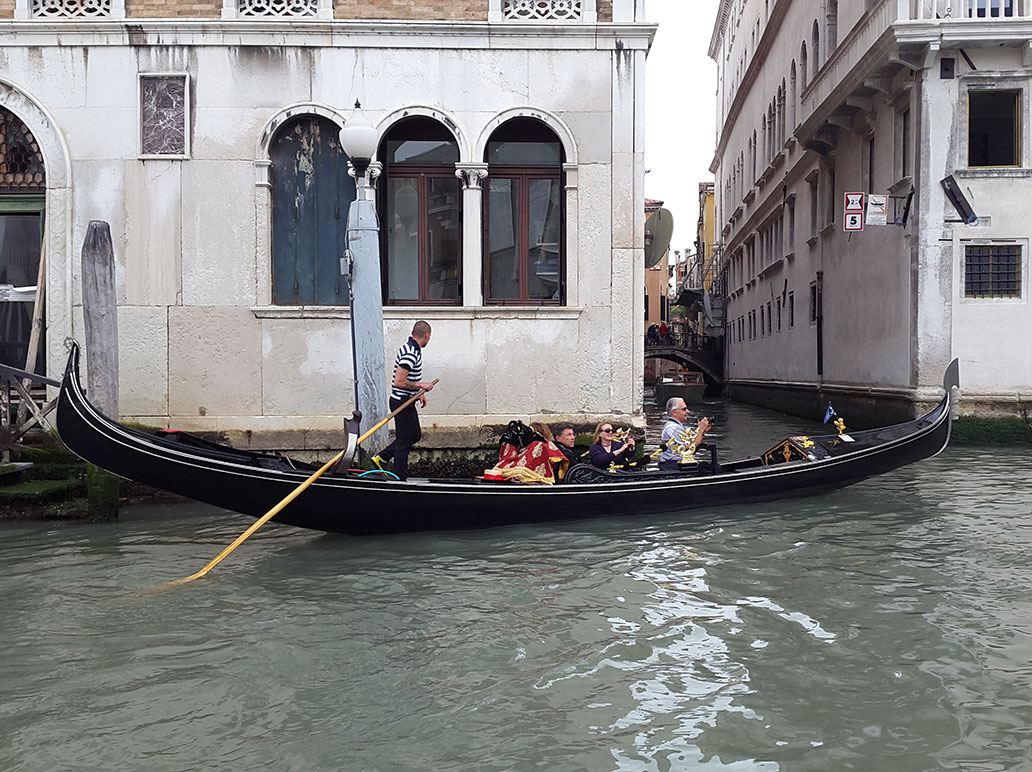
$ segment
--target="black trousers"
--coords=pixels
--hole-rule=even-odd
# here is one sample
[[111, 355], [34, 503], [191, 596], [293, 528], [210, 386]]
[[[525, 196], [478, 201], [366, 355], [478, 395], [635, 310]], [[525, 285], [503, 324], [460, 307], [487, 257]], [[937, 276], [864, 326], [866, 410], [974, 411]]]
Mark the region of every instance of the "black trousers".
[[[408, 473], [407, 467], [409, 452], [412, 446], [421, 439], [421, 430], [415, 401], [395, 417], [395, 440], [377, 454], [385, 460], [394, 460], [393, 471], [402, 480], [407, 479]], [[390, 397], [389, 404], [391, 413], [398, 408], [407, 400]]]

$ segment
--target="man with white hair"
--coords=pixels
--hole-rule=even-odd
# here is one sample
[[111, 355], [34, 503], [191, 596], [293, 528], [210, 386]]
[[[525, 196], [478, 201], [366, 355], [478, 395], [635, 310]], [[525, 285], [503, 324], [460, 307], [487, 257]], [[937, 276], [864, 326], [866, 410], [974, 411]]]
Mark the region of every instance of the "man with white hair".
[[682, 454], [677, 450], [676, 445], [684, 445], [687, 437], [692, 453], [703, 440], [705, 433], [711, 427], [708, 418], [704, 417], [699, 420], [693, 436], [691, 430], [685, 426], [685, 421], [688, 415], [689, 411], [683, 398], [675, 396], [666, 401], [666, 414], [667, 418], [661, 433], [661, 445], [663, 449], [658, 464], [660, 470], [678, 470], [678, 465], [682, 460]]

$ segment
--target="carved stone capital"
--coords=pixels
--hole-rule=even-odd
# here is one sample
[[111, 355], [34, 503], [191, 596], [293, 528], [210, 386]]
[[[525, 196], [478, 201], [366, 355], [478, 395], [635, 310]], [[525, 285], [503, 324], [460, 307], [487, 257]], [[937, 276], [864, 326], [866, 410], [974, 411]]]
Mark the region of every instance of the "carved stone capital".
[[465, 189], [474, 189], [478, 190], [482, 189], [482, 183], [488, 174], [488, 166], [484, 163], [457, 163], [455, 174], [462, 182]]
[[[376, 183], [382, 172], [383, 168], [382, 164], [377, 161], [371, 161], [367, 167], [365, 175], [365, 185], [375, 192], [376, 188]], [[355, 167], [350, 159], [348, 161], [348, 175], [357, 180]]]

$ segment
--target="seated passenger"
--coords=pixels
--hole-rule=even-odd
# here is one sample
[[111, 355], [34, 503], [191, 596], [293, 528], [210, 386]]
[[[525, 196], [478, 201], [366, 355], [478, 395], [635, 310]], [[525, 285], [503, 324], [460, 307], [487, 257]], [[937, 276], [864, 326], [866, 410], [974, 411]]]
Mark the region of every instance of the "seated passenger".
[[593, 443], [589, 449], [589, 459], [592, 466], [608, 471], [612, 465], [623, 465], [633, 458], [635, 451], [635, 442], [633, 436], [629, 437], [625, 444], [614, 440], [614, 429], [611, 422], [602, 422], [597, 425], [593, 438]]
[[563, 422], [553, 426], [554, 437], [554, 441], [557, 447], [567, 460], [572, 464], [579, 461], [575, 451], [576, 437], [575, 427], [571, 423]]
[[674, 396], [668, 399], [666, 406], [667, 418], [661, 433], [661, 445], [663, 449], [658, 465], [660, 470], [671, 471], [680, 469], [680, 464], [693, 457], [695, 451], [710, 427], [709, 419], [704, 416], [693, 430], [684, 423], [690, 413], [683, 398]]
[[570, 467], [575, 464], [580, 462], [575, 451], [576, 435], [574, 426], [566, 421], [553, 426], [555, 447], [563, 454], [563, 459], [553, 465], [557, 482], [561, 481]]

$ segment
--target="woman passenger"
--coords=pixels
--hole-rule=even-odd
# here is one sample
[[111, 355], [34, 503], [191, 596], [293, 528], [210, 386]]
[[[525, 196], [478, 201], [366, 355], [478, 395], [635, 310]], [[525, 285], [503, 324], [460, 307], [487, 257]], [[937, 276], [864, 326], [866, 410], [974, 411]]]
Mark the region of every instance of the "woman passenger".
[[628, 437], [626, 444], [614, 440], [614, 430], [612, 422], [602, 422], [597, 425], [593, 438], [593, 443], [589, 449], [589, 458], [591, 465], [599, 469], [608, 470], [613, 464], [620, 465], [627, 463], [634, 457], [635, 449], [635, 442], [633, 436]]

